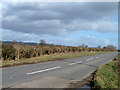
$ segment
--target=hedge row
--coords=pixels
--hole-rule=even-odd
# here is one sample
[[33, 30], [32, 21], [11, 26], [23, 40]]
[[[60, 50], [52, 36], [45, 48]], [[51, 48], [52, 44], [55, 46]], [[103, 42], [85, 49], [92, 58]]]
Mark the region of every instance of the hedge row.
[[20, 45], [7, 44], [3, 44], [2, 47], [2, 58], [5, 60], [13, 60], [27, 58], [35, 57], [43, 55], [47, 55], [56, 53], [60, 53], [73, 52], [87, 52], [98, 51], [96, 52], [100, 51], [104, 51], [104, 49], [92, 48], [87, 48], [75, 47], [59, 46], [55, 45], [39, 46], [40, 45], [36, 46]]

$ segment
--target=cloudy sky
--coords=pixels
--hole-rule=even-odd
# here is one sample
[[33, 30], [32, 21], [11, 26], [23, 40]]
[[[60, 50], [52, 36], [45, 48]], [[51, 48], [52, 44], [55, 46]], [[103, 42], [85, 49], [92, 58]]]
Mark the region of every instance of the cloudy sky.
[[40, 39], [44, 39], [47, 43], [52, 43], [58, 45], [78, 46], [84, 43], [91, 47], [97, 46], [99, 45], [104, 46], [110, 44], [117, 46], [118, 42], [118, 8], [117, 3], [109, 2], [73, 2], [59, 2], [61, 3], [55, 2], [33, 2], [35, 3], [29, 2], [23, 2], [19, 3], [15, 2], [5, 2], [7, 3], [2, 3], [2, 40], [7, 41], [18, 40], [16, 41], [35, 42], [39, 42]]

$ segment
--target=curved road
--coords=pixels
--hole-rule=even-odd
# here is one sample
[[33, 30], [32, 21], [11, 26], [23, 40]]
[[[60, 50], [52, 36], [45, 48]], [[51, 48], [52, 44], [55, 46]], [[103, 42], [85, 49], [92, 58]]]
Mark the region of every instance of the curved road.
[[33, 64], [24, 65], [12, 67], [4, 68], [2, 70], [2, 80], [3, 88], [11, 87], [20, 88], [64, 88], [68, 86], [71, 82], [73, 82], [81, 80], [87, 76], [93, 71], [97, 69], [101, 64], [104, 64], [108, 62], [117, 56], [118, 53], [117, 52], [113, 52], [111, 53], [107, 53], [95, 55], [89, 56], [80, 57], [71, 59], [61, 60], [56, 61], [48, 62]]

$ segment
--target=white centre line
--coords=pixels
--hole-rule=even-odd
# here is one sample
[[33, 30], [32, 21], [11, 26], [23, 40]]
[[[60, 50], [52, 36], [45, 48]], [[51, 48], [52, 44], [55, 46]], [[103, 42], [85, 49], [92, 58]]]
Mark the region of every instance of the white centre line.
[[44, 70], [36, 71], [28, 73], [25, 74], [29, 75], [39, 73], [52, 70], [57, 69], [62, 67], [58, 66], [57, 67], [49, 68]]
[[90, 59], [85, 60], [88, 61], [89, 61], [93, 59], [94, 58], [90, 58]]
[[98, 58], [100, 57], [95, 57]]
[[83, 61], [80, 61], [76, 63], [81, 63]]
[[68, 65], [72, 65], [77, 64], [83, 62], [81, 61], [75, 63], [71, 63]]
[[78, 63], [71, 63], [68, 65], [73, 65]]

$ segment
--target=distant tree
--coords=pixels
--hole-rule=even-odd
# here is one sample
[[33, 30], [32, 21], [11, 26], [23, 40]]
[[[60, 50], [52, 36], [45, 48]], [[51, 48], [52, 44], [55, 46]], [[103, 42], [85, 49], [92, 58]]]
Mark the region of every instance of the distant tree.
[[41, 39], [39, 44], [43, 46], [44, 44], [45, 46], [45, 40], [42, 39], [42, 41]]
[[54, 44], [50, 44], [50, 46], [56, 46]]
[[108, 47], [104, 46], [103, 49], [106, 49]]
[[98, 44], [97, 48], [101, 49], [101, 46], [99, 45]]
[[116, 47], [112, 45], [108, 45], [104, 47], [103, 48], [103, 49], [110, 50], [116, 50]]
[[88, 45], [85, 45], [85, 47], [88, 47]]
[[25, 46], [25, 43], [21, 43], [20, 45]]
[[83, 47], [88, 47], [88, 45], [83, 44], [78, 47], [80, 47], [85, 48]]
[[85, 47], [85, 44], [82, 44], [81, 47]]
[[12, 44], [17, 45], [17, 41], [15, 39], [14, 41], [13, 39]]
[[116, 50], [116, 47], [112, 45], [107, 45], [107, 49], [112, 50]]

